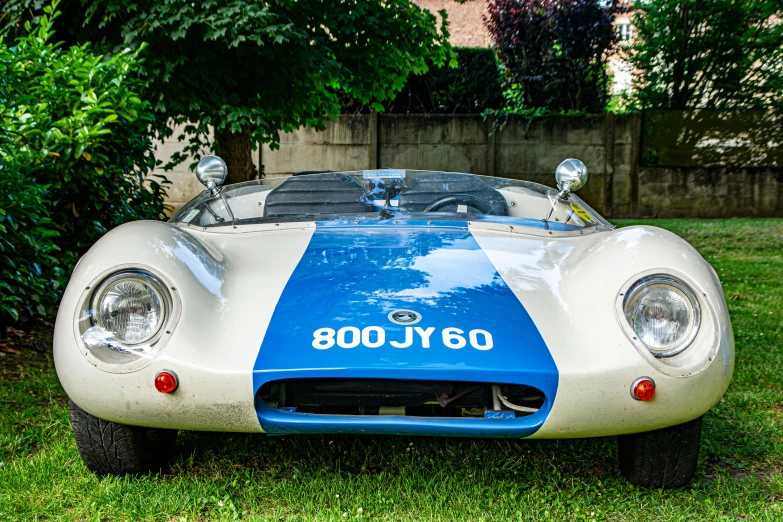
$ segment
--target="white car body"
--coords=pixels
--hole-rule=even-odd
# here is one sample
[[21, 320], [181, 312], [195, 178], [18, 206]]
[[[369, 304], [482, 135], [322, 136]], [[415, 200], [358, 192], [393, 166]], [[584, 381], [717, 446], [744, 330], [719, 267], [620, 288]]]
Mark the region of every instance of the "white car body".
[[[97, 417], [126, 425], [193, 430], [288, 433], [341, 432], [565, 438], [615, 435], [648, 431], [682, 423], [701, 416], [720, 400], [729, 385], [734, 365], [734, 340], [723, 294], [715, 271], [688, 243], [670, 232], [646, 225], [615, 229], [598, 218], [578, 230], [559, 227], [569, 207], [552, 205], [553, 198], [518, 187], [500, 188], [509, 213], [500, 220], [459, 213], [444, 221], [413, 219], [260, 220], [232, 226], [208, 226], [190, 222], [134, 222], [115, 228], [96, 243], [77, 265], [60, 306], [54, 338], [54, 355], [58, 376], [67, 394], [79, 407]], [[476, 306], [473, 295], [485, 300], [488, 287], [503, 293], [503, 311], [517, 305], [527, 312], [556, 369], [546, 366], [556, 391], [545, 396], [543, 405], [530, 415], [513, 418], [438, 418], [397, 415], [321, 415], [260, 404], [260, 384], [267, 378], [308, 378], [419, 379], [495, 383], [535, 377], [535, 369], [524, 370], [527, 344], [508, 343], [527, 326]], [[116, 364], [94, 354], [83, 340], [85, 315], [93, 290], [110, 274], [129, 269], [152, 273], [172, 295], [164, 330], [151, 355]], [[686, 349], [672, 357], [656, 357], [637, 339], [623, 312], [624, 295], [639, 278], [656, 274], [675, 277], [693, 290], [702, 314], [697, 334]], [[419, 313], [420, 330], [409, 330], [386, 319], [392, 309], [430, 307], [447, 315], [424, 340], [429, 313]], [[233, 197], [229, 200], [238, 221], [262, 213], [269, 191]], [[316, 263], [322, 258], [323, 282], [308, 279], [300, 303], [290, 299], [306, 260]], [[362, 276], [361, 307], [338, 292], [332, 303], [327, 287]], [[174, 393], [159, 393], [153, 384], [157, 373], [165, 370], [177, 374], [180, 385]], [[654, 381], [656, 394], [651, 401], [635, 400], [630, 387], [642, 376]], [[309, 324], [315, 309], [338, 322]], [[409, 248], [412, 262], [401, 268], [395, 254]], [[412, 288], [403, 284], [412, 273], [425, 282]], [[588, 217], [596, 214], [574, 196], [570, 196]], [[396, 288], [384, 278], [393, 271], [402, 283]], [[334, 337], [345, 326], [366, 334], [359, 343], [350, 329]], [[446, 246], [431, 246], [429, 242], [450, 236]], [[366, 283], [378, 277], [384, 284], [374, 288]], [[287, 317], [273, 318], [285, 305]]]

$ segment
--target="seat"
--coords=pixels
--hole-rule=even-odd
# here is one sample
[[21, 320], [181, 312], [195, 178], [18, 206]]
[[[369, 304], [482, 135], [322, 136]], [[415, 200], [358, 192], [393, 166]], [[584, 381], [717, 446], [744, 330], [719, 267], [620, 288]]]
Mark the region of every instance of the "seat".
[[269, 193], [265, 201], [264, 217], [270, 217], [294, 215], [349, 214], [373, 212], [373, 205], [365, 199], [365, 189], [351, 177], [342, 173], [322, 173], [289, 178]]
[[[426, 174], [412, 183], [410, 187], [401, 192], [399, 203], [400, 210], [411, 212], [422, 212], [435, 202], [446, 197], [464, 195], [476, 198], [486, 203], [491, 207], [493, 215], [506, 216], [507, 210], [506, 201], [502, 194], [474, 176], [466, 174], [434, 172]], [[441, 212], [457, 212], [457, 203], [443, 207], [437, 211]]]

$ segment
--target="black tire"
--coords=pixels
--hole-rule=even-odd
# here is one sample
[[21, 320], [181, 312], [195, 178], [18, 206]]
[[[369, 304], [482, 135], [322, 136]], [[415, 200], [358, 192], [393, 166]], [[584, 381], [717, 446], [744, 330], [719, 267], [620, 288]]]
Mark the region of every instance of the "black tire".
[[619, 464], [621, 472], [633, 485], [649, 488], [676, 488], [688, 485], [693, 477], [698, 463], [702, 419], [700, 418], [678, 425], [649, 432], [618, 436], [619, 456]]
[[167, 464], [174, 452], [177, 434], [176, 430], [146, 428], [123, 425], [98, 418], [79, 408], [73, 401], [69, 401], [70, 416], [72, 429], [78, 450], [87, 469], [100, 476], [111, 475], [121, 476], [126, 475], [137, 475], [159, 470]]

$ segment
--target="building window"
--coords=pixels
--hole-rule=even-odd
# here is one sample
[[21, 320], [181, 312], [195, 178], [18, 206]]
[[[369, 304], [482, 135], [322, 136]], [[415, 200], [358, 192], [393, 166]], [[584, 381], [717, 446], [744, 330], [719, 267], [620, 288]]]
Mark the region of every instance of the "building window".
[[633, 27], [630, 23], [626, 22], [618, 24], [618, 29], [619, 33], [620, 41], [627, 42], [631, 40], [633, 35]]

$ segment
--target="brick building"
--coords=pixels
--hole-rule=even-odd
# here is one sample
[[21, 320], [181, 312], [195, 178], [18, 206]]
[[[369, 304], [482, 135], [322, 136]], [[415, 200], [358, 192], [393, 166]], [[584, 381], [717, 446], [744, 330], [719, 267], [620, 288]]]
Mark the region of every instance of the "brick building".
[[484, 25], [483, 16], [486, 11], [486, 2], [482, 0], [474, 0], [463, 3], [458, 3], [454, 0], [413, 0], [414, 3], [435, 13], [441, 10], [445, 10], [449, 21], [450, 43], [456, 47], [480, 47], [487, 48], [491, 46], [490, 36]]

